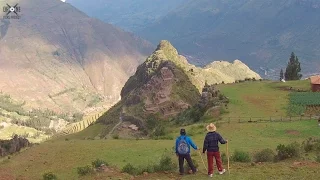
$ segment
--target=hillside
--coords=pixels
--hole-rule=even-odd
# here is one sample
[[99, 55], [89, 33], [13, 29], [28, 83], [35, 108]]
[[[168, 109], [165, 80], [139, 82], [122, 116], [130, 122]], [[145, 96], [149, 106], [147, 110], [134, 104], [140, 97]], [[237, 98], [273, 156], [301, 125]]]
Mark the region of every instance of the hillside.
[[[184, 57], [178, 54], [177, 50], [167, 41], [163, 40], [159, 44], [157, 48], [146, 60], [143, 64], [139, 65], [135, 74], [131, 76], [122, 89], [121, 94], [121, 100], [107, 112], [97, 120], [98, 124], [103, 123], [104, 127], [94, 134], [104, 137], [108, 136], [120, 129], [121, 134], [127, 137], [143, 136], [152, 134], [152, 128], [161, 127], [156, 125], [160, 122], [171, 120], [181, 113], [188, 109], [189, 110], [201, 101], [200, 95], [203, 96], [203, 90], [205, 83], [209, 84], [222, 83], [233, 83], [237, 80], [243, 80], [247, 78], [254, 78], [259, 80], [260, 76], [252, 71], [245, 65], [241, 61], [237, 60], [232, 64], [225, 62], [214, 62], [203, 68], [197, 67], [188, 63]], [[216, 96], [217, 102], [225, 98], [218, 98], [219, 94], [213, 90], [211, 97]], [[132, 129], [128, 132], [122, 132], [126, 129]], [[97, 124], [95, 127], [101, 126]]]
[[[95, 3], [88, 3], [89, 1], [81, 0], [78, 2], [71, 0], [71, 4], [87, 13], [104, 21], [114, 23], [156, 44], [162, 39], [166, 39], [173, 43], [174, 46], [194, 64], [203, 65], [214, 60], [227, 60], [240, 59], [252, 69], [257, 72], [262, 76], [278, 79], [280, 68], [285, 69], [287, 62], [292, 51], [297, 55], [302, 62], [302, 71], [306, 78], [313, 73], [319, 73], [320, 69], [320, 65], [318, 59], [320, 52], [319, 44], [320, 36], [317, 29], [319, 29], [320, 7], [319, 1], [315, 0], [267, 0], [263, 1], [241, 0], [207, 0], [165, 1], [152, 1], [153, 6], [148, 0], [141, 0], [137, 2], [117, 1], [99, 1]], [[121, 11], [115, 11], [122, 7]]]
[[215, 61], [209, 64], [203, 68], [190, 64], [184, 56], [179, 55], [177, 50], [173, 47], [169, 41], [162, 40], [153, 54], [147, 58], [146, 62], [138, 67], [136, 74], [129, 79], [122, 90], [121, 95], [122, 97], [126, 95], [126, 91], [127, 92], [139, 86], [144, 82], [150, 78], [159, 67], [159, 64], [163, 61], [170, 60], [183, 70], [190, 80], [197, 88], [200, 93], [206, 82], [209, 84], [219, 84], [223, 82], [226, 83], [233, 83], [238, 80], [243, 80], [246, 78], [254, 78], [257, 80], [262, 78], [259, 75], [251, 70], [244, 64], [239, 60], [235, 60], [232, 64], [228, 62], [224, 61]]
[[[187, 179], [208, 179], [208, 178], [199, 153], [191, 150], [192, 157], [198, 165], [199, 172], [195, 175], [180, 176], [176, 165], [171, 170], [173, 171], [152, 173], [153, 168], [146, 168], [160, 162], [162, 155], [171, 158], [172, 162], [177, 163], [177, 159], [172, 150], [174, 144], [173, 140], [107, 139], [96, 139], [91, 135], [99, 132], [102, 124], [97, 124], [79, 133], [67, 136], [60, 139], [54, 139], [28, 149], [8, 158], [0, 158], [0, 177], [7, 180], [20, 179], [41, 179], [44, 173], [52, 172], [60, 179], [129, 179]], [[231, 122], [216, 121], [212, 119], [189, 126], [183, 126], [196, 144], [201, 147], [206, 131], [205, 127], [210, 122], [216, 122], [217, 130], [224, 138], [229, 140], [230, 166], [230, 174], [220, 175], [215, 171], [214, 179], [233, 179], [237, 180], [248, 179], [258, 180], [277, 179], [283, 180], [288, 179], [319, 179], [320, 162], [316, 162], [316, 150], [306, 151], [306, 140], [310, 138], [319, 138], [319, 127], [316, 120], [302, 120], [270, 122], [245, 122], [239, 123], [237, 119], [231, 119]], [[218, 85], [218, 89], [224, 94], [230, 96], [230, 114], [249, 117], [263, 116], [267, 117], [274, 112], [273, 108], [282, 110], [274, 116], [280, 116], [284, 115], [283, 109], [288, 108], [288, 91], [282, 87], [286, 86], [301, 89], [310, 89], [309, 81], [295, 81], [287, 83], [267, 81], [232, 84]], [[294, 150], [300, 149], [299, 157], [293, 157], [277, 162], [256, 162], [255, 155], [262, 150], [268, 148], [277, 154], [276, 147], [281, 144], [287, 145], [296, 141], [300, 146], [294, 146]], [[77, 168], [89, 165], [97, 158], [106, 161], [109, 165], [105, 171], [96, 172], [82, 176], [78, 174]], [[251, 158], [248, 162], [238, 162], [232, 159], [236, 150], [248, 153]], [[128, 175], [120, 171], [130, 163], [136, 170], [148, 172], [138, 176]], [[262, 100], [263, 108], [256, 105], [257, 101], [244, 97], [245, 91], [258, 93], [253, 97]], [[178, 137], [180, 127], [171, 126], [167, 136]], [[222, 155], [226, 153], [226, 145], [220, 145], [220, 151]], [[223, 165], [227, 169], [227, 161], [223, 155]], [[206, 162], [205, 156], [201, 156]], [[251, 110], [247, 108], [256, 108]]]
[[184, 54], [188, 55], [199, 64], [203, 64], [214, 59], [243, 59], [245, 64], [248, 64], [254, 71], [259, 72], [262, 76], [266, 73], [271, 77], [278, 77], [281, 68], [286, 66], [290, 54], [293, 50], [298, 56], [301, 61], [303, 74], [306, 76], [320, 71], [320, 65], [318, 60], [319, 52], [319, 43], [320, 37], [317, 31], [319, 27], [320, 9], [320, 2], [315, 0], [280, 0], [276, 1], [272, 0], [261, 1], [241, 0], [233, 0], [229, 1], [217, 0], [204, 0], [194, 1], [190, 0], [154, 23], [146, 26], [142, 31], [136, 33], [154, 43], [164, 38], [170, 40]]
[[[20, 101], [25, 101], [23, 108], [28, 111], [33, 108], [48, 109], [61, 113], [89, 112], [108, 108], [120, 99], [120, 91], [126, 81], [134, 72], [137, 66], [145, 59], [146, 55], [152, 52], [152, 45], [146, 41], [141, 39], [114, 26], [89, 17], [69, 4], [56, 0], [26, 0], [18, 3], [21, 8], [20, 19], [0, 19], [0, 26], [1, 31], [0, 40], [0, 87], [1, 91]], [[0, 2], [1, 7], [7, 4], [15, 4], [14, 0]], [[5, 14], [1, 10], [0, 17]]]
[[84, 12], [90, 16], [100, 19], [105, 22], [110, 23], [130, 32], [135, 32], [144, 28], [146, 25], [151, 23], [162, 17], [177, 7], [185, 1], [183, 0], [134, 0], [136, 1], [128, 0], [116, 0], [118, 1], [110, 0], [98, 0], [92, 1], [95, 3], [90, 3], [86, 0], [67, 0], [67, 3], [69, 3], [73, 6]]

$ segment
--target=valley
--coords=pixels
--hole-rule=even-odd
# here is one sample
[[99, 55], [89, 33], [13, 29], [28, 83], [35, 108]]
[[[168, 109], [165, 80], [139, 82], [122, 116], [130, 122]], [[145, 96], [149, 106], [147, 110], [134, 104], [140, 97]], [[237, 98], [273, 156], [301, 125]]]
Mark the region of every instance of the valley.
[[[0, 5], [5, 7], [0, 13], [0, 180], [52, 180], [63, 179], [96, 180], [115, 179], [120, 180], [171, 179], [209, 179], [246, 179], [320, 179], [320, 76], [309, 76], [320, 72], [318, 45], [319, 34], [317, 30], [320, 5], [316, 0], [267, 0], [263, 1], [237, 0], [151, 0], [98, 0], [94, 1], [74, 0], [20, 0], [0, 1]], [[191, 149], [190, 157], [197, 170], [194, 175], [186, 162], [179, 172], [178, 159], [184, 156], [176, 148], [180, 142], [175, 140], [183, 132], [182, 127], [197, 146], [199, 151]], [[207, 170], [208, 162], [205, 151], [210, 149], [220, 153], [225, 174], [214, 166], [213, 173]], [[221, 137], [208, 128], [209, 123], [214, 123]], [[17, 14], [19, 18], [9, 19], [1, 16]], [[211, 146], [216, 139], [220, 140], [219, 148]], [[189, 145], [190, 139], [183, 139]]]

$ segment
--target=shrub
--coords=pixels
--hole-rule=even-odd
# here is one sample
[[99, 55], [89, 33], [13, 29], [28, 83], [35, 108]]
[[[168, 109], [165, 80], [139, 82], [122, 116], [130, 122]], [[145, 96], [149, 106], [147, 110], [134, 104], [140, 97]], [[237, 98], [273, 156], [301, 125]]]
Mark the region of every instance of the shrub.
[[78, 167], [77, 169], [77, 173], [81, 176], [87, 175], [88, 174], [93, 173], [93, 168], [90, 166], [89, 165], [82, 167]]
[[146, 167], [142, 167], [138, 169], [140, 175], [141, 174], [144, 172], [150, 173], [154, 173], [155, 171], [154, 166], [153, 165], [149, 165]]
[[129, 174], [134, 175], [138, 174], [137, 169], [138, 168], [136, 168], [131, 164], [130, 163], [126, 164], [122, 169], [122, 172], [128, 173]]
[[113, 137], [113, 139], [119, 139], [119, 135], [117, 134], [115, 134], [111, 137]]
[[304, 140], [302, 144], [304, 150], [306, 151], [304, 152], [309, 152], [315, 150], [316, 152], [320, 152], [320, 139], [308, 138], [305, 142]]
[[318, 155], [317, 153], [316, 160], [315, 158], [316, 162], [320, 163], [320, 152]]
[[103, 164], [106, 166], [110, 165], [105, 161], [100, 159], [96, 159], [96, 160], [92, 162], [92, 166], [96, 168], [101, 167], [102, 163]]
[[277, 151], [276, 160], [282, 160], [294, 157], [299, 157], [300, 155], [300, 148], [299, 144], [295, 142], [296, 143], [292, 143], [286, 146], [282, 144], [279, 144], [276, 149]]
[[155, 126], [154, 133], [153, 131], [152, 136], [157, 136], [155, 137], [160, 136], [164, 136], [165, 134], [165, 126], [161, 125], [160, 125], [156, 127]]
[[219, 100], [223, 100], [224, 99], [224, 95], [220, 94], [219, 95]]
[[57, 180], [57, 176], [53, 173], [52, 172], [48, 172], [44, 174], [43, 175], [43, 180]]
[[249, 153], [247, 152], [236, 150], [233, 155], [232, 160], [236, 162], [250, 162], [251, 160]]
[[163, 154], [159, 162], [160, 163], [154, 166], [155, 171], [172, 171], [176, 170], [177, 165], [171, 160], [173, 159], [169, 156], [170, 155], [166, 153], [164, 154]]
[[257, 152], [254, 156], [255, 162], [269, 162], [273, 161], [273, 159], [275, 155], [275, 154], [271, 149], [267, 148], [268, 149], [264, 149], [259, 152]]
[[222, 152], [221, 157], [222, 162], [227, 162], [227, 157], [225, 153], [223, 153]]

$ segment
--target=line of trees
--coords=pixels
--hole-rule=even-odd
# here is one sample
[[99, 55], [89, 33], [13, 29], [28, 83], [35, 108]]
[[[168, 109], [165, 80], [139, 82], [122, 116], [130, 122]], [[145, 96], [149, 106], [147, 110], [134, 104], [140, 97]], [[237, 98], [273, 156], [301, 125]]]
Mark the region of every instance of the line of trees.
[[285, 72], [283, 72], [283, 69], [281, 69], [280, 74], [280, 81], [284, 79], [287, 81], [294, 80], [300, 80], [302, 78], [302, 74], [300, 74], [301, 70], [301, 68], [299, 60], [297, 56], [292, 52]]

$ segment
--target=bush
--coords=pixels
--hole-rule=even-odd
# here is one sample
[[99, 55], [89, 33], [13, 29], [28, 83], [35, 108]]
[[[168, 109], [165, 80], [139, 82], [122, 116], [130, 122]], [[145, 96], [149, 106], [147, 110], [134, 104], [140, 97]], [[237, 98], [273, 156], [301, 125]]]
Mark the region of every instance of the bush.
[[96, 168], [102, 167], [100, 166], [103, 164], [106, 166], [110, 165], [105, 161], [100, 159], [96, 159], [96, 160], [92, 162], [92, 166]]
[[316, 162], [320, 163], [320, 152], [316, 157], [315, 161], [316, 159]]
[[138, 169], [133, 166], [133, 165], [129, 163], [127, 164], [123, 167], [121, 172], [123, 172], [133, 175], [137, 175], [138, 173]]
[[154, 173], [155, 171], [154, 166], [150, 165], [146, 166], [148, 167], [144, 167], [138, 168], [139, 175], [141, 173], [142, 174], [144, 172], [150, 173]]
[[78, 167], [77, 169], [77, 173], [81, 176], [87, 175], [88, 174], [93, 173], [93, 168], [90, 166], [89, 165], [82, 167]]
[[276, 160], [282, 160], [294, 157], [300, 157], [300, 148], [299, 144], [295, 142], [296, 143], [292, 143], [286, 146], [282, 144], [278, 145], [276, 149], [277, 151]]
[[165, 152], [161, 158], [159, 164], [158, 164], [154, 166], [155, 171], [172, 171], [176, 170], [177, 165], [173, 162], [171, 157], [170, 157], [168, 153], [167, 155]]
[[320, 152], [320, 139], [308, 138], [305, 142], [304, 140], [302, 144], [304, 150], [306, 151], [304, 152], [309, 152], [315, 150], [313, 151]]
[[117, 134], [113, 134], [112, 138], [113, 136], [113, 139], [119, 139], [119, 135]]
[[236, 150], [233, 155], [232, 160], [236, 162], [250, 162], [251, 160], [249, 153], [247, 152]]
[[228, 158], [227, 160], [227, 157], [225, 153], [223, 153], [222, 152], [221, 157], [222, 162], [227, 162]]
[[48, 172], [48, 173], [43, 174], [43, 180], [57, 180], [57, 176], [53, 173], [52, 172]]
[[257, 152], [254, 156], [255, 163], [256, 162], [269, 162], [273, 161], [275, 154], [272, 150], [268, 148], [269, 149], [264, 149], [259, 152]]

